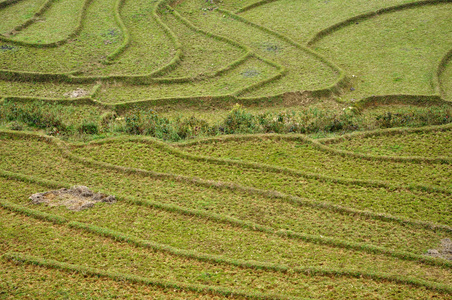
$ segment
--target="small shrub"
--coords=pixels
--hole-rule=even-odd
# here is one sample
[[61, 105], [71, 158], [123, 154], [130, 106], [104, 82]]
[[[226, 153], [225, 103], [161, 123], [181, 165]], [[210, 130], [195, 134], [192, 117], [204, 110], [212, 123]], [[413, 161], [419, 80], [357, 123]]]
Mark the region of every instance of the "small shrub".
[[23, 125], [16, 121], [14, 121], [10, 123], [8, 127], [11, 130], [19, 131], [23, 130]]
[[209, 127], [210, 127], [207, 121], [198, 119], [196, 117], [192, 116], [190, 118], [183, 120], [179, 119], [181, 118], [176, 119], [175, 123], [177, 124], [177, 135], [178, 135], [180, 139], [185, 139], [204, 134], [209, 131]]
[[57, 112], [50, 110], [42, 103], [37, 103], [23, 104], [19, 105], [15, 103], [8, 103], [10, 102], [4, 104], [3, 110], [2, 114], [6, 120], [11, 121], [17, 121], [22, 122], [29, 126], [41, 129], [56, 128], [62, 132], [66, 131], [66, 126], [61, 119]]
[[100, 117], [100, 123], [102, 128], [106, 129], [111, 123], [115, 121], [118, 116], [117, 115], [115, 112], [104, 112]]
[[221, 126], [225, 134], [244, 133], [252, 133], [256, 131], [254, 130], [257, 126], [255, 118], [252, 114], [248, 112], [240, 105], [236, 104], [226, 117]]
[[93, 122], [86, 121], [82, 121], [84, 122], [78, 127], [78, 132], [81, 134], [97, 134], [99, 133], [99, 129], [97, 124]]

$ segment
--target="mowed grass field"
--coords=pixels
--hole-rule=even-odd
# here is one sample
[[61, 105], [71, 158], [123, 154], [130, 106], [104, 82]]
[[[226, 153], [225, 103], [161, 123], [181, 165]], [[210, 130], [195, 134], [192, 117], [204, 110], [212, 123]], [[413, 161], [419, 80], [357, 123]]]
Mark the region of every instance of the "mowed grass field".
[[[76, 0], [0, 0], [0, 299], [414, 299], [451, 299], [452, 289], [452, 0], [339, 1], [265, 0], [182, 1]], [[115, 203], [99, 202], [78, 212], [63, 205], [33, 204], [31, 194], [79, 186], [117, 198]]]

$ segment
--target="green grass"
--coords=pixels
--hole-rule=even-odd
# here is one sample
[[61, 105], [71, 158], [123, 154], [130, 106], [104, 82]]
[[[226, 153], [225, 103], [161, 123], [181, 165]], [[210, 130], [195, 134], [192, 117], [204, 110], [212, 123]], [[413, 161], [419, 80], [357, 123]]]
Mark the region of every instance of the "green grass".
[[273, 83], [268, 84], [261, 88], [241, 96], [266, 96], [279, 94], [284, 92], [309, 90], [327, 87], [336, 81], [339, 75], [329, 66], [301, 48], [294, 45], [280, 38], [261, 29], [252, 26], [242, 21], [232, 18], [231, 16], [217, 10], [209, 11], [200, 10], [203, 4], [189, 2], [185, 2], [176, 7], [189, 20], [201, 28], [213, 33], [225, 36], [240, 43], [249, 47], [258, 54], [263, 57], [273, 61], [285, 67], [288, 73], [281, 79]]
[[344, 139], [328, 140], [328, 145], [334, 148], [366, 154], [393, 156], [412, 156], [435, 157], [452, 157], [452, 150], [450, 144], [451, 133], [450, 129], [445, 131], [409, 132], [396, 132], [390, 135], [381, 135], [357, 136]]
[[[220, 2], [214, 2], [220, 5], [226, 9], [228, 9], [232, 11], [235, 11], [243, 7], [256, 3], [261, 2], [257, 0], [244, 0], [240, 1], [232, 0], [224, 0]], [[176, 5], [180, 5], [180, 3], [176, 2]]]
[[[340, 0], [319, 1], [255, 0], [194, 1], [55, 0], [0, 0], [0, 299], [123, 299], [449, 299], [452, 292], [452, 262], [426, 255], [452, 237], [451, 132], [451, 1], [390, 0], [386, 1]], [[101, 203], [80, 212], [30, 203], [30, 194], [83, 184], [95, 191], [117, 196], [114, 204]]]
[[2, 21], [0, 24], [0, 33], [4, 34], [8, 33], [16, 27], [24, 23], [28, 19], [32, 17], [47, 0], [32, 1], [34, 0], [22, 0], [11, 5], [5, 7], [0, 10], [0, 17]]
[[94, 87], [94, 84], [69, 84], [46, 82], [28, 82], [12, 81], [0, 80], [0, 97], [12, 96], [23, 97], [43, 98], [64, 99], [68, 99], [75, 100], [71, 96], [73, 92], [79, 89], [85, 90], [87, 94], [85, 98], [90, 95]]
[[40, 16], [38, 20], [23, 30], [20, 31], [18, 35], [14, 36], [14, 40], [16, 40], [41, 44], [50, 43], [60, 41], [65, 39], [74, 31], [78, 24], [80, 19], [80, 14], [86, 0], [79, 0], [75, 1], [69, 0], [61, 0], [53, 2], [50, 8], [45, 11], [45, 13]]
[[440, 79], [445, 93], [445, 96], [448, 101], [452, 101], [452, 60], [450, 60], [448, 64], [446, 66], [445, 70], [441, 75]]
[[[310, 173], [317, 173], [332, 177], [350, 178], [368, 180], [376, 180], [391, 183], [396, 183], [408, 185], [420, 182], [426, 185], [430, 185], [452, 189], [450, 182], [451, 171], [449, 164], [416, 163], [372, 160], [335, 155], [318, 149], [315, 145], [302, 140], [298, 141], [278, 139], [269, 139], [261, 138], [237, 140], [236, 141], [214, 142], [207, 144], [199, 144], [183, 150], [194, 154], [227, 159], [238, 159], [290, 168]], [[435, 143], [435, 139], [423, 143]]]
[[118, 47], [119, 42], [109, 44], [104, 41], [112, 38], [105, 36], [112, 31], [120, 33], [119, 28], [114, 19], [114, 6], [117, 0], [108, 0], [106, 1], [93, 1], [88, 7], [86, 15], [83, 24], [83, 29], [77, 37], [72, 42], [56, 48], [45, 49], [41, 48], [32, 48], [13, 45], [15, 51], [4, 51], [0, 52], [0, 68], [9, 70], [33, 72], [56, 73], [62, 73], [78, 71], [89, 74], [93, 71], [103, 67], [101, 61]]
[[173, 14], [167, 11], [162, 16], [162, 21], [169, 26], [172, 31], [176, 34], [183, 48], [183, 59], [176, 69], [168, 74], [165, 74], [164, 77], [185, 77], [208, 76], [213, 76], [216, 71], [223, 68], [237, 60], [246, 53], [244, 50], [225, 41], [221, 41], [211, 37], [204, 33], [198, 32], [189, 27]]
[[440, 60], [452, 46], [449, 37], [452, 26], [450, 10], [451, 3], [409, 9], [386, 14], [348, 26], [325, 37], [312, 46], [316, 50], [334, 60], [349, 73], [356, 76], [351, 83], [353, 90], [342, 96], [343, 99], [354, 100], [373, 95], [400, 94], [436, 94], [436, 84], [433, 79]]
[[[155, 100], [162, 99], [162, 103], [165, 104], [165, 98], [192, 97], [228, 95], [245, 88], [260, 81], [261, 80], [276, 75], [278, 71], [274, 67], [258, 59], [251, 57], [241, 64], [220, 77], [208, 78], [202, 81], [187, 82], [181, 83], [157, 83], [149, 86], [143, 85], [124, 85], [120, 83], [107, 83], [103, 85], [95, 98], [104, 103], [113, 104], [127, 102], [133, 102], [147, 100]], [[253, 76], [247, 75], [250, 70], [257, 75]]]
[[[308, 3], [302, 1], [278, 0], [241, 13], [240, 15], [251, 21], [267, 27], [284, 34], [303, 44], [307, 43], [312, 36], [321, 30], [355, 16], [361, 14], [371, 12], [383, 8], [417, 1], [413, 0], [399, 0], [379, 1], [353, 0], [345, 2], [339, 0], [321, 1], [311, 1]], [[271, 19], [265, 17], [269, 15], [273, 15]], [[241, 8], [247, 6], [243, 5]]]
[[[124, 24], [129, 32], [132, 41], [126, 51], [119, 56], [112, 65], [103, 66], [86, 75], [129, 75], [148, 74], [168, 64], [174, 56], [176, 51], [175, 46], [160, 24], [153, 13], [156, 3], [142, 0], [131, 2], [125, 1], [120, 10], [120, 16], [123, 20]], [[108, 35], [103, 43], [108, 43]]]
[[[80, 232], [79, 230], [37, 221], [8, 213], [1, 209], [2, 219], [8, 221], [3, 225], [2, 239], [8, 241], [0, 247], [4, 251], [11, 248], [20, 253], [25, 251], [31, 255], [59, 260], [68, 263], [77, 264], [83, 267], [92, 267], [115, 273], [131, 273], [156, 280], [164, 280], [189, 284], [198, 284], [218, 286], [230, 289], [246, 289], [248, 293], [259, 292], [271, 293], [283, 291], [287, 295], [305, 296], [318, 298], [331, 285], [331, 296], [340, 297], [344, 291], [356, 297], [362, 296], [366, 293], [382, 293], [390, 296], [393, 289], [413, 298], [416, 294], [446, 296], [420, 288], [404, 288], [397, 284], [381, 283], [366, 279], [361, 279], [337, 277], [332, 281], [327, 277], [312, 276], [294, 273], [289, 277], [285, 274], [261, 270], [245, 269], [229, 266], [211, 264], [178, 257], [159, 252], [154, 252], [115, 242], [110, 239], [98, 236], [94, 234]], [[20, 227], [20, 234], [15, 233]]]
[[5, 299], [12, 299], [16, 298], [27, 299], [44, 299], [91, 298], [114, 299], [120, 298], [137, 299], [142, 299], [147, 297], [157, 299], [163, 299], [167, 298], [176, 299], [210, 299], [210, 296], [187, 291], [156, 287], [143, 284], [111, 279], [105, 277], [91, 276], [81, 273], [70, 272], [70, 273], [60, 270], [43, 268], [35, 265], [16, 262], [12, 262], [2, 259], [0, 262], [0, 276], [3, 280], [0, 284], [0, 296]]

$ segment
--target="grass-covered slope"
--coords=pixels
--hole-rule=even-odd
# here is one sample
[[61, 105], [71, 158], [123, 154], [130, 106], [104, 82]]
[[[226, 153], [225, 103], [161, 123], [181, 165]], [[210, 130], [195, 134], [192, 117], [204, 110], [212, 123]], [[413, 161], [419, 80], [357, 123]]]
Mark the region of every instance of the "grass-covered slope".
[[[208, 286], [217, 292], [240, 291], [247, 297], [254, 293], [275, 294], [311, 297], [324, 297], [323, 284], [333, 284], [331, 297], [344, 295], [360, 297], [371, 291], [366, 289], [357, 292], [351, 285], [357, 273], [378, 284], [390, 280], [406, 293], [405, 285], [445, 291], [450, 281], [450, 265], [441, 259], [435, 259], [422, 255], [429, 249], [437, 247], [442, 239], [450, 237], [450, 226], [430, 224], [428, 218], [403, 218], [366, 212], [321, 202], [272, 192], [269, 186], [258, 189], [247, 188], [240, 176], [253, 171], [245, 166], [230, 166], [222, 171], [214, 161], [196, 165], [208, 175], [208, 165], [213, 164], [220, 177], [211, 175], [202, 180], [172, 168], [170, 164], [179, 165], [176, 158], [172, 163], [162, 161], [170, 152], [157, 143], [142, 154], [141, 161], [157, 161], [161, 167], [152, 168], [161, 173], [107, 165], [99, 161], [99, 157], [80, 148], [73, 152], [56, 140], [45, 142], [42, 138], [3, 132], [2, 137], [2, 220], [9, 220], [7, 211], [28, 215], [28, 221], [16, 219], [22, 226], [16, 227], [14, 221], [5, 222], [2, 231], [5, 235], [3, 249], [9, 254], [3, 258], [23, 261], [65, 270], [85, 270], [115, 279], [119, 276], [139, 276], [140, 280], [176, 285], [186, 290], [195, 290], [197, 284]], [[119, 203], [99, 205], [79, 213], [70, 212], [65, 208], [31, 204], [27, 198], [30, 193], [82, 183], [96, 190], [117, 195]], [[121, 156], [138, 161], [132, 149], [138, 150], [140, 145], [123, 143], [115, 149]], [[97, 147], [96, 154], [115, 142], [90, 146], [87, 150]], [[261, 167], [260, 174], [274, 173], [273, 178], [285, 175]], [[82, 247], [97, 255], [91, 257], [72, 247]], [[150, 156], [150, 149], [167, 152], [164, 156]], [[224, 177], [236, 184], [206, 180]], [[102, 159], [121, 165], [123, 159]], [[386, 194], [400, 194], [401, 190], [385, 190]], [[367, 280], [364, 285], [375, 290], [374, 285]], [[344, 192], [353, 187], [351, 183], [343, 186]], [[290, 281], [281, 275], [291, 271]], [[172, 266], [167, 272], [162, 259]], [[250, 282], [255, 271], [259, 280]], [[133, 257], [138, 264], [129, 262], [126, 257]], [[187, 159], [184, 164], [187, 168], [193, 159]], [[130, 162], [129, 167], [144, 167]], [[338, 276], [331, 282], [330, 275]], [[97, 256], [105, 253], [104, 260]], [[379, 295], [384, 295], [384, 291], [377, 290]], [[47, 220], [37, 222], [34, 218]], [[25, 226], [32, 221], [34, 226]]]
[[[29, 1], [25, 0], [5, 5], [0, 9], [12, 22], [2, 22], [5, 34], [1, 35], [0, 76], [7, 80], [62, 82], [85, 84], [98, 82], [103, 85], [105, 92], [90, 96], [104, 103], [114, 103], [161, 100], [170, 98], [182, 100], [190, 96], [234, 98], [237, 102], [250, 100], [266, 103], [266, 98], [283, 99], [294, 93], [305, 93], [291, 103], [303, 102], [305, 97], [339, 96], [341, 100], [356, 101], [375, 95], [381, 96], [403, 94], [410, 103], [416, 102], [412, 95], [430, 96], [437, 103], [447, 99], [447, 61], [444, 57], [451, 47], [448, 43], [450, 14], [449, 1], [394, 1], [368, 4], [361, 1], [348, 5], [352, 10], [335, 1], [321, 4], [277, 1], [249, 3], [241, 3], [244, 9], [233, 12], [239, 3], [228, 2], [216, 4], [192, 1], [172, 2], [162, 0], [154, 3], [101, 0], [73, 2], [69, 7], [62, 2], [47, 1], [38, 7]], [[1, 95], [24, 96], [20, 89], [11, 88], [10, 93]], [[243, 80], [243, 85], [236, 88], [224, 82]], [[14, 9], [31, 10], [25, 17], [13, 12]], [[277, 70], [269, 73], [262, 69], [262, 63]], [[116, 97], [118, 85], [128, 96]], [[263, 22], [271, 12], [276, 12], [267, 22]], [[136, 84], [152, 92], [143, 93]], [[194, 82], [192, 87], [182, 82]], [[239, 68], [247, 62], [246, 70]]]
[[359, 21], [330, 34], [312, 45], [318, 51], [330, 58], [334, 58], [337, 63], [355, 76], [352, 82], [353, 90], [347, 97], [352, 97], [356, 100], [371, 95], [401, 94], [428, 95], [437, 93], [438, 85], [436, 74], [439, 62], [452, 46], [450, 41], [452, 24], [451, 19], [451, 3], [445, 3], [434, 6], [424, 6], [383, 14], [367, 20]]
[[[450, 299], [452, 293], [452, 227], [451, 40], [452, 0], [339, 1], [265, 0], [184, 1], [66, 0], [0, 0], [0, 299], [86, 299], [90, 298], [173, 299]], [[85, 199], [53, 194], [50, 205], [32, 203], [31, 194], [83, 185], [96, 193], [115, 196], [116, 203], [99, 202], [81, 211], [71, 210], [67, 202]]]

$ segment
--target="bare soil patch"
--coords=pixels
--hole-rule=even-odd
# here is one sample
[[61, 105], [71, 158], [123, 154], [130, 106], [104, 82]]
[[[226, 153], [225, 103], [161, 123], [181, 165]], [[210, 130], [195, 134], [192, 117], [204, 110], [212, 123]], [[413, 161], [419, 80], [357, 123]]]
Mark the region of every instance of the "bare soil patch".
[[29, 199], [31, 200], [33, 204], [39, 204], [44, 203], [51, 207], [58, 206], [66, 206], [67, 209], [75, 211], [79, 211], [87, 209], [93, 207], [97, 203], [102, 202], [110, 204], [116, 202], [115, 196], [98, 193], [93, 193], [88, 187], [84, 186], [75, 186], [70, 189], [65, 188], [58, 190], [50, 191], [42, 193], [38, 193], [31, 195]]
[[78, 88], [75, 90], [64, 94], [65, 97], [76, 98], [85, 97], [89, 95], [89, 91], [87, 91], [81, 88]]
[[426, 255], [434, 257], [437, 257], [449, 260], [452, 260], [452, 240], [448, 238], [446, 238], [441, 240], [441, 247], [437, 249], [429, 249], [426, 254]]

